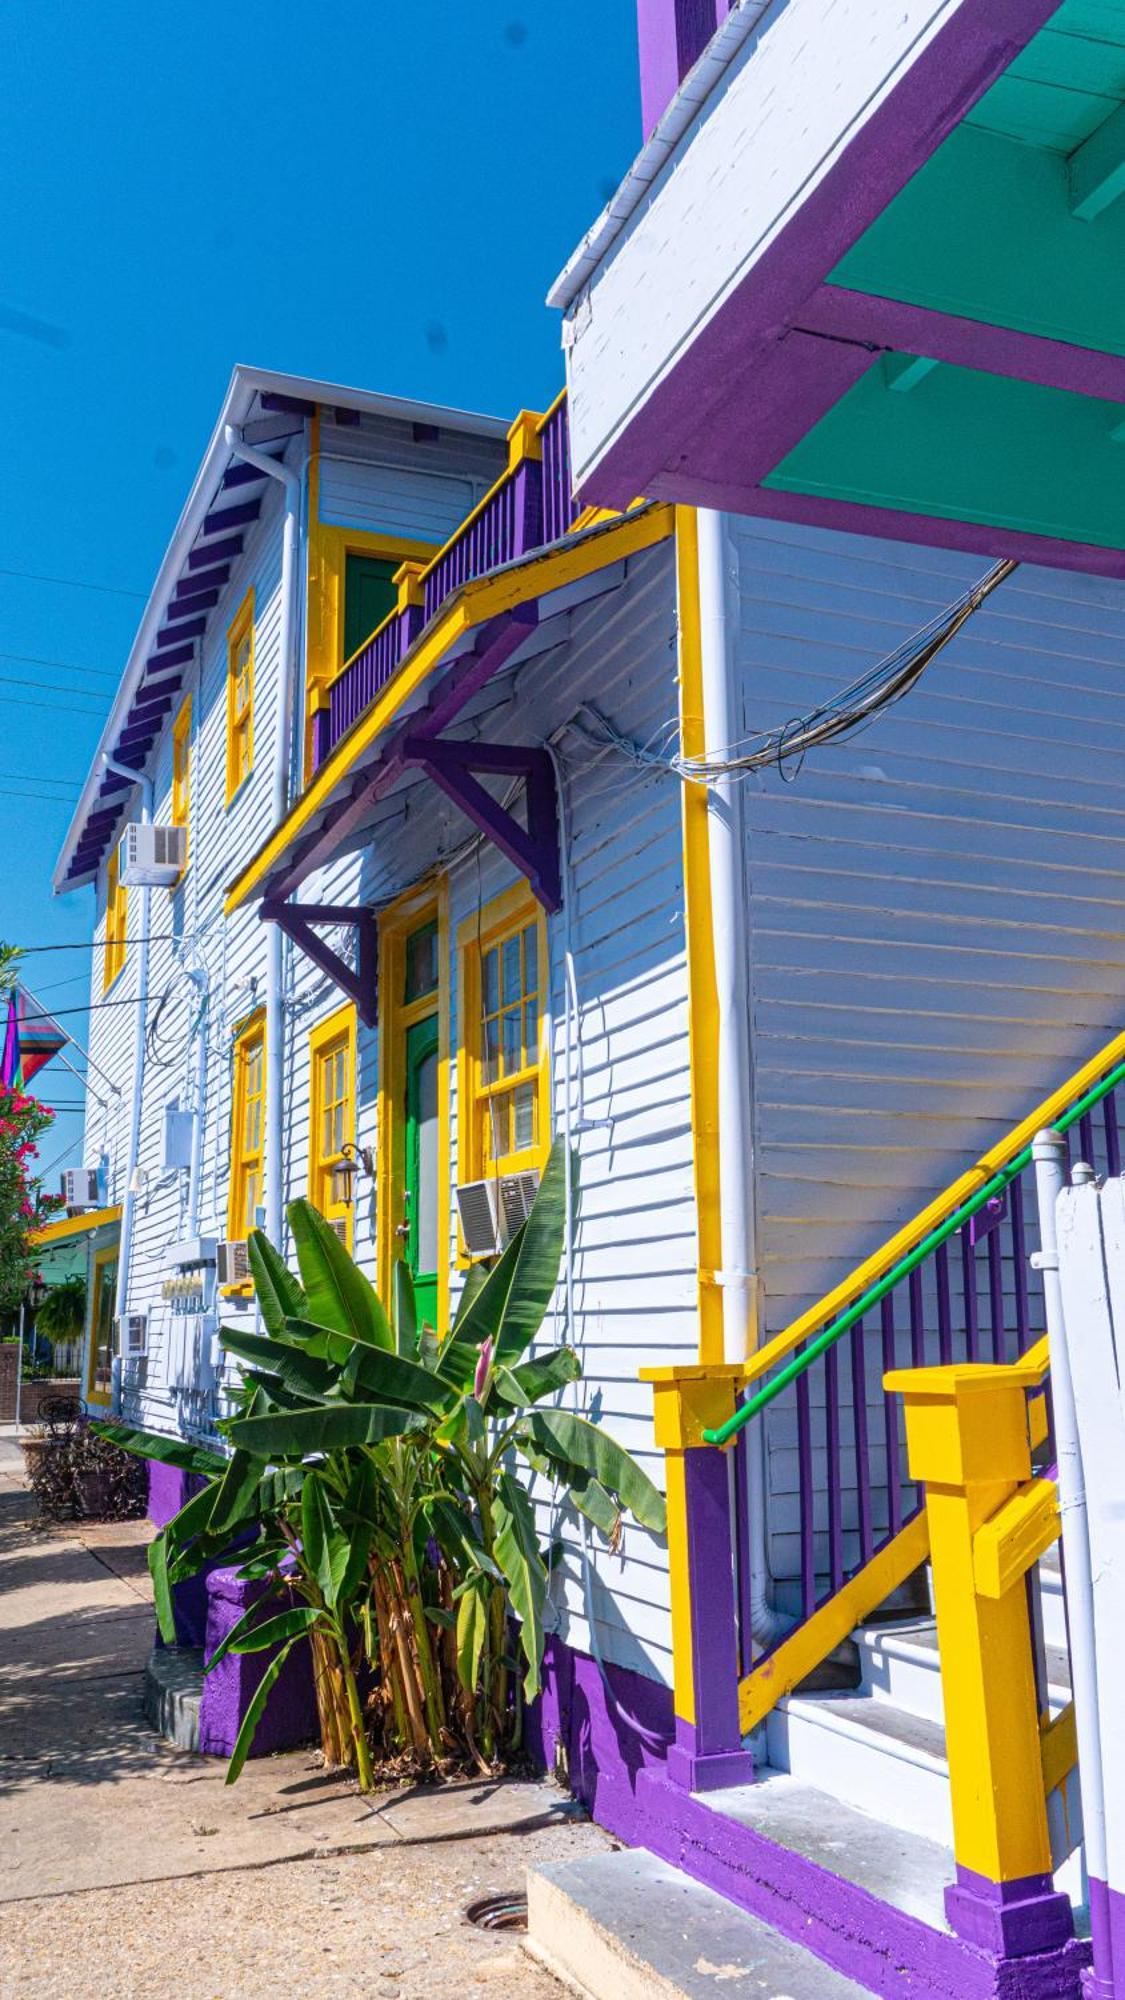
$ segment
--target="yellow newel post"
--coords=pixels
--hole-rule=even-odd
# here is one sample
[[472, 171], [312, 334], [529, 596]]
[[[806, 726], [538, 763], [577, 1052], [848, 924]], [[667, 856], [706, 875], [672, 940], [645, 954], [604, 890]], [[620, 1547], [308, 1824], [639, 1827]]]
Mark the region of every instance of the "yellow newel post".
[[739, 1363], [644, 1369], [641, 1378], [653, 1384], [656, 1444], [665, 1452], [676, 1734], [668, 1756], [668, 1778], [692, 1792], [750, 1781], [751, 1760], [742, 1747], [738, 1700], [738, 1666], [734, 1528], [731, 1497], [731, 1455], [702, 1444], [704, 1430], [721, 1424], [732, 1414], [744, 1371]]
[[542, 413], [522, 409], [510, 426], [506, 434], [508, 446], [508, 470], [513, 471], [525, 460], [542, 460], [543, 448], [540, 427], [543, 422]]
[[884, 1386], [904, 1396], [910, 1473], [925, 1483], [958, 1881], [946, 1893], [948, 1919], [963, 1936], [993, 1952], [1018, 1956], [1059, 1947], [1073, 1934], [1069, 1901], [1053, 1891], [1031, 1631], [1022, 1570], [996, 1595], [996, 1578], [979, 1574], [977, 1534], [1031, 1476], [1027, 1394], [1042, 1378], [1036, 1367], [968, 1364], [890, 1372]]
[[396, 610], [401, 614], [414, 607], [423, 607], [425, 597], [424, 586], [420, 580], [427, 565], [420, 560], [404, 560], [394, 572], [393, 579], [397, 592]]

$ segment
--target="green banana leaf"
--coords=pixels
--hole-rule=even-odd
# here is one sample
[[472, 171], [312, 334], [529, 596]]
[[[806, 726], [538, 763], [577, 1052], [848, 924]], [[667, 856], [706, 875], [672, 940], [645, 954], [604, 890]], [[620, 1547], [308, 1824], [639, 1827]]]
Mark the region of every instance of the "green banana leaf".
[[498, 1480], [494, 1506], [496, 1553], [508, 1583], [511, 1605], [520, 1622], [520, 1643], [528, 1666], [524, 1681], [524, 1693], [529, 1700], [540, 1692], [540, 1670], [544, 1640], [543, 1615], [549, 1579], [540, 1549], [532, 1506], [520, 1483], [508, 1472], [502, 1472]]
[[256, 1298], [267, 1330], [277, 1338], [282, 1338], [286, 1317], [302, 1317], [306, 1308], [304, 1293], [279, 1252], [261, 1230], [253, 1229], [246, 1242]]
[[417, 1412], [379, 1404], [313, 1406], [299, 1411], [270, 1413], [231, 1421], [226, 1428], [234, 1444], [271, 1459], [301, 1457], [358, 1445], [375, 1444], [390, 1436], [400, 1435], [419, 1424]]
[[[222, 1335], [224, 1347], [241, 1361], [249, 1362], [255, 1370], [254, 1380], [258, 1380], [263, 1372], [285, 1387], [318, 1400], [331, 1395], [339, 1384], [340, 1370], [329, 1361], [315, 1357], [307, 1345], [291, 1340], [260, 1336], [225, 1328]], [[287, 1321], [286, 1325], [301, 1326], [299, 1321]]]
[[633, 1458], [601, 1428], [572, 1413], [560, 1410], [535, 1411], [526, 1419], [526, 1430], [533, 1442], [554, 1459], [586, 1471], [621, 1502], [643, 1526], [659, 1534], [666, 1528], [666, 1501]]
[[559, 1458], [553, 1458], [534, 1449], [526, 1437], [522, 1436], [517, 1440], [522, 1454], [531, 1468], [550, 1481], [564, 1481], [569, 1501], [609, 1540], [613, 1540], [618, 1532], [622, 1510], [604, 1487], [585, 1470]]
[[440, 1415], [451, 1409], [457, 1393], [451, 1384], [412, 1360], [366, 1348], [356, 1348], [348, 1365], [348, 1373], [356, 1388], [367, 1392], [370, 1397], [386, 1398], [387, 1402], [416, 1407]]
[[124, 1450], [147, 1460], [169, 1464], [180, 1469], [205, 1476], [222, 1474], [227, 1463], [225, 1455], [178, 1439], [140, 1430], [134, 1427], [107, 1420], [98, 1420], [90, 1423], [90, 1430]]
[[162, 1529], [148, 1545], [147, 1562], [153, 1586], [154, 1608], [159, 1632], [166, 1645], [175, 1646], [178, 1640], [167, 1560], [167, 1543]]
[[458, 1603], [456, 1629], [456, 1645], [458, 1674], [462, 1685], [471, 1695], [476, 1693], [481, 1661], [489, 1627], [489, 1585], [481, 1579], [470, 1579], [465, 1585]]
[[260, 1518], [259, 1493], [262, 1463], [244, 1451], [236, 1450], [229, 1461], [225, 1472], [215, 1492], [213, 1506], [207, 1522], [208, 1536], [229, 1536], [234, 1530]]
[[336, 1610], [341, 1585], [348, 1566], [349, 1546], [347, 1537], [341, 1530], [323, 1481], [315, 1472], [309, 1471], [304, 1482], [301, 1505], [302, 1556], [304, 1563], [315, 1578], [325, 1602], [331, 1610]]
[[373, 1287], [356, 1265], [335, 1232], [308, 1200], [300, 1199], [290, 1204], [287, 1211], [306, 1293], [305, 1313], [310, 1321], [352, 1341], [391, 1351], [395, 1345], [389, 1321]]
[[252, 1746], [253, 1739], [272, 1690], [297, 1639], [293, 1638], [284, 1643], [278, 1654], [268, 1665], [249, 1705], [238, 1735], [227, 1770], [225, 1781], [226, 1785], [233, 1785], [241, 1773]]
[[419, 1332], [412, 1270], [403, 1257], [399, 1258], [392, 1268], [392, 1309], [391, 1318], [397, 1354], [405, 1358], [412, 1359], [418, 1354]]
[[449, 1561], [452, 1570], [470, 1576], [479, 1571], [499, 1582], [501, 1573], [486, 1552], [466, 1504], [455, 1502], [444, 1494], [435, 1494], [426, 1501], [423, 1510], [428, 1527]]
[[[229, 1653], [238, 1654], [265, 1649], [272, 1645], [311, 1630], [320, 1614], [315, 1606], [287, 1606], [285, 1610], [268, 1617], [262, 1615], [268, 1606], [268, 1599], [258, 1598], [241, 1616], [218, 1644], [205, 1666], [204, 1673], [208, 1675], [216, 1669]], [[287, 1630], [276, 1629], [285, 1623]]]
[[560, 1390], [582, 1376], [582, 1365], [575, 1351], [568, 1346], [561, 1346], [545, 1357], [533, 1359], [511, 1368], [499, 1367], [494, 1376], [494, 1390], [500, 1400], [514, 1407], [525, 1408]]

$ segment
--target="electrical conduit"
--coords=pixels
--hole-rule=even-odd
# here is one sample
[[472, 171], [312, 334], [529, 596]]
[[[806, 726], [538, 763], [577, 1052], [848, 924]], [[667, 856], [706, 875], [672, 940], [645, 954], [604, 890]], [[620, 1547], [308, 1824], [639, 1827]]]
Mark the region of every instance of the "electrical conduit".
[[[737, 778], [727, 773], [708, 787], [708, 849], [718, 1022], [718, 1097], [720, 1216], [722, 1268], [716, 1275], [722, 1294], [725, 1361], [743, 1362], [758, 1344], [759, 1286], [756, 1258], [753, 1081], [750, 1042], [750, 957], [742, 802]], [[700, 646], [705, 758], [723, 758], [741, 735], [739, 691], [727, 579], [734, 557], [724, 515], [701, 508], [697, 515]], [[750, 1620], [753, 1639], [761, 1646], [771, 1645], [787, 1627], [768, 1602], [765, 1435], [759, 1424], [750, 1433], [747, 1458], [749, 1521], [738, 1524], [750, 1541]]]

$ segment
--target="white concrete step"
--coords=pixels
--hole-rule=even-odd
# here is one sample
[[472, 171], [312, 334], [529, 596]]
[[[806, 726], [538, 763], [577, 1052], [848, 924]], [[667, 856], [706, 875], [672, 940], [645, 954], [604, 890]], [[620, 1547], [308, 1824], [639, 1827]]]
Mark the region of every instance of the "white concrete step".
[[765, 1730], [768, 1762], [775, 1770], [784, 1771], [887, 1824], [947, 1846], [952, 1838], [944, 1728], [940, 1722], [862, 1693], [846, 1695], [791, 1696], [770, 1713]]
[[858, 2000], [869, 1992], [717, 1894], [644, 1851], [617, 1851], [528, 1871], [529, 1924], [526, 1949], [574, 1991], [595, 2000], [725, 2000], [725, 1994], [751, 1994], [770, 2000]]
[[[939, 1724], [944, 1722], [937, 1630], [932, 1617], [901, 1624], [859, 1627], [853, 1635], [859, 1654], [861, 1673], [860, 1691], [876, 1702], [884, 1702]], [[1065, 1648], [1049, 1643], [1045, 1647], [1050, 1711], [1055, 1714], [1070, 1700], [1069, 1661]]]

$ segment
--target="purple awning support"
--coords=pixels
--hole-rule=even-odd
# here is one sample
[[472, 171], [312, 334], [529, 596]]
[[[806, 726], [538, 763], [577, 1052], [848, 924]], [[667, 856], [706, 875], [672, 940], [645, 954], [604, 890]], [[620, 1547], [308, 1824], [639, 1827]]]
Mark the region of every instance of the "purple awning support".
[[[291, 904], [269, 898], [261, 904], [260, 920], [275, 922], [298, 947], [355, 1005], [361, 1021], [370, 1029], [376, 1026], [378, 1017], [377, 998], [378, 941], [376, 913], [367, 907], [312, 904]], [[352, 926], [357, 934], [357, 964], [354, 968], [318, 934], [315, 925], [338, 926], [344, 924]]]
[[[420, 766], [527, 879], [538, 900], [551, 914], [562, 907], [556, 783], [550, 756], [545, 749], [480, 741], [443, 741], [429, 736], [408, 736], [403, 745], [403, 762]], [[527, 829], [479, 781], [476, 772], [522, 778], [526, 784]]]

